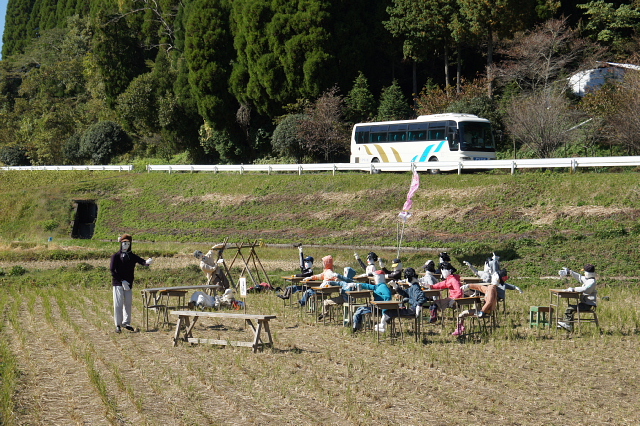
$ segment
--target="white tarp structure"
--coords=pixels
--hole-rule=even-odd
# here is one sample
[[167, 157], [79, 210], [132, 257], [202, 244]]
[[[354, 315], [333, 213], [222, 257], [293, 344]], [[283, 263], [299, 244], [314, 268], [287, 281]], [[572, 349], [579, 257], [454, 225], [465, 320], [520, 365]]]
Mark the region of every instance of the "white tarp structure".
[[627, 64], [607, 62], [601, 62], [602, 67], [578, 72], [569, 78], [569, 85], [574, 94], [579, 96], [583, 96], [598, 89], [608, 81], [614, 80], [621, 81], [627, 69], [640, 70], [640, 66], [631, 64]]

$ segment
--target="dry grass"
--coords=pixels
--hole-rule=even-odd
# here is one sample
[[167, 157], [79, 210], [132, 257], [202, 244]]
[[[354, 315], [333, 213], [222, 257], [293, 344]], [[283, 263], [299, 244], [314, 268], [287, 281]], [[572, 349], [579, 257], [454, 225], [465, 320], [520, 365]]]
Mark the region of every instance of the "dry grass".
[[[232, 424], [454, 424], [637, 424], [640, 419], [634, 404], [640, 388], [640, 351], [636, 335], [640, 321], [635, 308], [640, 300], [637, 290], [625, 287], [607, 287], [600, 291], [611, 299], [601, 302], [602, 335], [588, 326], [580, 336], [567, 337], [564, 333], [538, 333], [528, 328], [527, 313], [529, 305], [548, 305], [548, 286], [558, 286], [556, 281], [539, 286], [530, 282], [524, 295], [509, 292], [508, 316], [501, 318], [501, 328], [479, 340], [460, 342], [450, 335], [452, 327], [427, 326], [421, 343], [416, 343], [408, 332], [404, 344], [376, 343], [371, 332], [353, 336], [339, 324], [315, 324], [314, 317], [299, 309], [286, 307], [271, 293], [248, 295], [249, 313], [270, 313], [279, 316], [272, 324], [276, 347], [254, 355], [248, 348], [171, 345], [172, 329], [113, 334], [110, 289], [48, 288], [10, 294], [5, 305], [7, 312], [2, 337], [10, 343], [22, 373], [15, 398], [15, 424], [147, 424], [151, 425]], [[197, 335], [229, 337], [245, 332], [242, 323], [208, 319], [197, 324]], [[134, 319], [142, 322], [141, 301], [135, 298]]]

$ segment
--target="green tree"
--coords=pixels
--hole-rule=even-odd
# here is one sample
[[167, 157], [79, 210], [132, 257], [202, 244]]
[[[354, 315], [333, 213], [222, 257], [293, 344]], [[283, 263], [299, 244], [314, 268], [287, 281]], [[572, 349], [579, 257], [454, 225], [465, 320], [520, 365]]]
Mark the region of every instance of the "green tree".
[[289, 114], [278, 124], [273, 133], [271, 143], [273, 151], [280, 156], [291, 157], [295, 159], [299, 164], [304, 156], [304, 150], [302, 147], [302, 141], [300, 137], [300, 123], [308, 117], [303, 114]]
[[445, 68], [445, 77], [446, 87], [450, 84], [448, 59], [449, 49], [453, 42], [453, 38], [449, 26], [457, 10], [455, 1], [449, 0], [393, 0], [393, 6], [387, 7], [390, 19], [384, 22], [385, 27], [395, 36], [403, 39], [403, 53], [406, 58], [411, 58], [414, 62], [414, 79], [413, 93], [417, 94], [417, 88], [415, 74], [415, 63], [424, 61], [431, 56], [435, 46], [444, 50]]
[[407, 119], [411, 117], [413, 113], [410, 107], [407, 103], [398, 82], [395, 79], [390, 87], [383, 88], [380, 99], [380, 104], [378, 110], [377, 121], [383, 121]]
[[34, 4], [36, 0], [8, 0], [5, 21], [5, 29], [3, 35], [2, 57], [6, 58], [15, 53], [22, 53], [30, 40], [33, 36], [28, 33], [27, 27]]
[[471, 33], [486, 43], [486, 65], [487, 93], [489, 97], [493, 97], [493, 88], [494, 80], [493, 67], [494, 47], [497, 40], [510, 36], [516, 31], [526, 28], [535, 16], [535, 0], [458, 0], [461, 16]]
[[124, 92], [133, 79], [145, 71], [144, 57], [143, 52], [134, 32], [127, 23], [126, 18], [119, 14], [110, 14], [101, 10], [98, 14], [92, 46], [92, 53], [102, 78], [107, 105], [111, 108], [115, 107], [117, 97]]
[[367, 79], [361, 71], [359, 73], [354, 82], [353, 87], [346, 97], [345, 102], [346, 111], [345, 116], [348, 122], [354, 123], [370, 121], [374, 117], [376, 110], [376, 102], [374, 97], [369, 88]]
[[640, 8], [637, 2], [629, 4], [621, 4], [616, 7], [616, 3], [607, 3], [603, 0], [598, 0], [583, 4], [579, 4], [578, 7], [584, 10], [588, 18], [584, 27], [584, 32], [591, 37], [591, 39], [605, 46], [610, 46], [619, 51], [624, 50], [625, 45], [635, 36], [640, 28]]
[[123, 154], [132, 149], [133, 145], [131, 139], [121, 126], [114, 122], [108, 121], [102, 121], [90, 126], [84, 133], [80, 141], [80, 148], [79, 153], [81, 157], [88, 158], [92, 160], [94, 164], [108, 164], [115, 156]]

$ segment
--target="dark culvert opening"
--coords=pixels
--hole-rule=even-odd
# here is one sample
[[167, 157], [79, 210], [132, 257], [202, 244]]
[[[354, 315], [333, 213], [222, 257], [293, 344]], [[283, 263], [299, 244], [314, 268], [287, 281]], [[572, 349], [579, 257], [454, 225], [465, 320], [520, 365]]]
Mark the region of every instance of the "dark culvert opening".
[[71, 237], [81, 239], [91, 239], [94, 233], [95, 225], [98, 213], [98, 206], [94, 200], [74, 200], [75, 211], [75, 215], [72, 233]]

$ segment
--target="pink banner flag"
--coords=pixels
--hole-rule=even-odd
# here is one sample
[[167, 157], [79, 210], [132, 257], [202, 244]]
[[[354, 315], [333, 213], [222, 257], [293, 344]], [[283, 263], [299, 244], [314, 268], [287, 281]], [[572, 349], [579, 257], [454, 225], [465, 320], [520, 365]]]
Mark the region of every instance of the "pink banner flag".
[[403, 207], [403, 211], [399, 213], [398, 218], [404, 222], [406, 222], [409, 217], [413, 214], [408, 211], [412, 208], [413, 203], [412, 198], [419, 186], [419, 174], [414, 170], [412, 179], [409, 191], [407, 195], [407, 200]]

